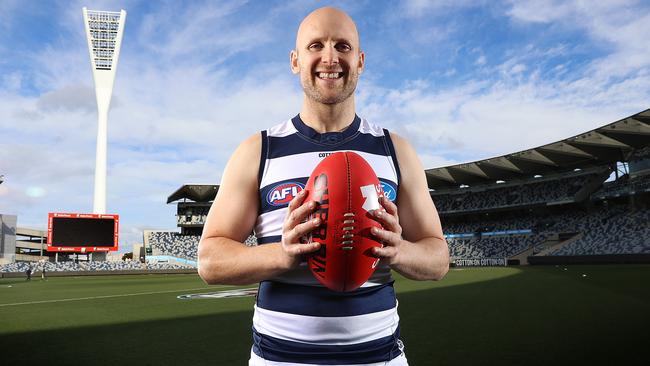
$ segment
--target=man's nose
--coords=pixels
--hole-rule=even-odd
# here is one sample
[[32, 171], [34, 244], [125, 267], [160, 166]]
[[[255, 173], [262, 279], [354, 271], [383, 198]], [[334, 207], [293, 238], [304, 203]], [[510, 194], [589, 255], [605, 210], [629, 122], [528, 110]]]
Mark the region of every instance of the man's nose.
[[334, 46], [326, 46], [323, 53], [322, 58], [322, 62], [329, 65], [338, 64], [339, 60], [338, 57], [338, 53]]

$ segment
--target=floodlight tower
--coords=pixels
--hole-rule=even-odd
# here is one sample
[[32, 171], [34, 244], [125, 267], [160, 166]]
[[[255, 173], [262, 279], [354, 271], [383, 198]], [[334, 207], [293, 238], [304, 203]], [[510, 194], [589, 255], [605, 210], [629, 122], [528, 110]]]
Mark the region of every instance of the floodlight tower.
[[95, 86], [98, 109], [98, 124], [94, 192], [93, 213], [98, 214], [106, 213], [106, 185], [107, 163], [107, 120], [123, 33], [126, 16], [126, 11], [114, 12], [89, 10], [84, 6], [82, 10]]

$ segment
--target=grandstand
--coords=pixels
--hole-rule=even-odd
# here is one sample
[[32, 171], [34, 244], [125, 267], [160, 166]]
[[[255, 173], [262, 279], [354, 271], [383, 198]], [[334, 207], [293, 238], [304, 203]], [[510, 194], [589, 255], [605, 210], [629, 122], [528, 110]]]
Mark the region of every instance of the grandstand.
[[200, 236], [202, 231], [203, 226], [212, 202], [216, 196], [219, 186], [206, 184], [185, 184], [169, 196], [167, 200], [167, 204], [177, 202], [177, 213], [176, 217], [177, 225], [181, 230], [181, 235], [188, 236]]
[[194, 268], [188, 265], [163, 263], [151, 264], [147, 264], [136, 261], [116, 261], [112, 262], [106, 261], [96, 261], [82, 262], [66, 261], [64, 262], [39, 262], [35, 263], [25, 262], [17, 262], [0, 267], [0, 273], [10, 273], [14, 272], [23, 273], [29, 268], [35, 273], [40, 273], [44, 268], [49, 275], [53, 273], [72, 272], [106, 271], [109, 272], [143, 270], [159, 270], [182, 269]]
[[450, 249], [452, 260], [461, 263], [474, 263], [483, 258], [500, 258], [502, 263], [520, 263], [537, 262], [538, 257], [545, 257], [545, 263], [563, 263], [576, 261], [578, 256], [580, 263], [630, 261], [650, 262], [650, 139], [650, 109], [582, 134], [532, 149], [474, 162], [426, 170], [431, 196], [438, 209]]
[[[188, 264], [196, 267], [198, 245], [206, 218], [212, 203], [219, 189], [219, 185], [199, 184], [184, 184], [167, 198], [167, 203], [177, 203], [176, 225], [181, 230], [178, 232], [145, 230], [143, 234], [146, 259], [148, 263], [164, 261], [171, 263]], [[256, 243], [255, 238], [251, 236], [247, 241], [249, 245]]]
[[199, 240], [210, 207], [219, 189], [219, 185], [199, 184], [184, 184], [167, 198], [167, 204], [177, 202], [176, 225], [180, 228], [180, 232], [144, 230], [143, 239], [146, 259], [149, 263], [162, 261], [168, 261], [172, 263], [187, 263], [195, 267]]

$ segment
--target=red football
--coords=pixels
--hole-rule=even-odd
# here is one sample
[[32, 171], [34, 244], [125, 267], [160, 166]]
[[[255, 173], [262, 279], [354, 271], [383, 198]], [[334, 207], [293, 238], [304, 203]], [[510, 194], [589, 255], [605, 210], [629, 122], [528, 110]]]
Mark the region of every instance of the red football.
[[370, 234], [371, 226], [382, 228], [379, 223], [372, 218], [370, 211], [381, 208], [378, 200], [383, 194], [381, 185], [372, 167], [359, 155], [353, 152], [337, 152], [327, 157], [316, 166], [305, 187], [309, 192], [305, 202], [313, 200], [320, 204], [310, 219], [321, 217], [322, 224], [301, 240], [304, 244], [315, 241], [321, 243], [320, 250], [308, 256], [308, 265], [312, 273], [324, 286], [336, 291], [351, 291], [357, 289], [371, 277], [379, 260], [371, 255], [371, 248], [383, 246]]

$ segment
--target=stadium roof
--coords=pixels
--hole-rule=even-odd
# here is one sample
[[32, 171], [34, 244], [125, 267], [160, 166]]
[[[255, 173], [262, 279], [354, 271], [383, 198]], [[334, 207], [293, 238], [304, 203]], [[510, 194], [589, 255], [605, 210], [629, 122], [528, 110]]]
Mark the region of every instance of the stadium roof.
[[499, 180], [506, 181], [514, 179], [523, 179], [550, 173], [557, 173], [610, 164], [620, 161], [626, 161], [633, 151], [650, 146], [650, 108], [639, 113], [590, 131], [566, 139], [530, 149], [488, 159], [444, 167], [425, 170], [429, 189], [457, 188], [462, 185], [469, 186], [494, 183]]
[[210, 202], [215, 198], [219, 188], [219, 185], [200, 184], [186, 184], [182, 186], [168, 197], [167, 202], [168, 204], [181, 199], [188, 199], [192, 200], [196, 202]]

